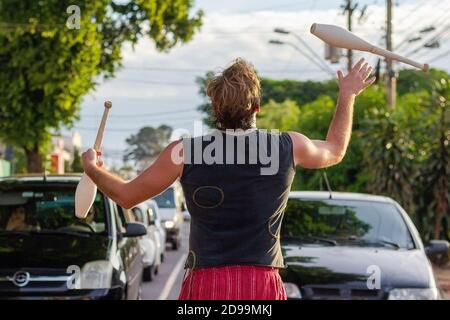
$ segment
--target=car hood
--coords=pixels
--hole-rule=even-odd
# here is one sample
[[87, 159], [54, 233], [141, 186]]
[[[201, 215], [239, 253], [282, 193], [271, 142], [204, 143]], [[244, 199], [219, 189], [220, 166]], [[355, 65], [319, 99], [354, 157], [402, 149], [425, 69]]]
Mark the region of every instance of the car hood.
[[282, 248], [287, 268], [282, 271], [284, 281], [293, 282], [300, 286], [316, 285], [331, 286], [346, 286], [358, 288], [367, 288], [368, 277], [379, 270], [381, 289], [397, 288], [420, 288], [429, 287], [434, 285], [431, 268], [424, 252], [418, 249], [410, 250], [398, 250], [387, 248], [341, 246], [334, 246], [296, 245], [284, 244]]
[[86, 237], [81, 236], [33, 234], [26, 236], [0, 236], [0, 269], [31, 268], [66, 268], [71, 265], [76, 265], [81, 268], [86, 262], [97, 260], [106, 259], [111, 240], [107, 236], [93, 235]]

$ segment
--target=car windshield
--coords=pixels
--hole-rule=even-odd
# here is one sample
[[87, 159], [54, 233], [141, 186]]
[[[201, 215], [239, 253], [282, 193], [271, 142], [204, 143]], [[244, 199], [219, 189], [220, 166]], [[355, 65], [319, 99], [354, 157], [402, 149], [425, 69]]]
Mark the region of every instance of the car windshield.
[[313, 241], [321, 244], [323, 239], [332, 240], [341, 245], [368, 246], [382, 246], [391, 247], [395, 249], [402, 248], [410, 249], [415, 247], [411, 235], [404, 221], [399, 212], [393, 204], [372, 201], [328, 200], [311, 200], [289, 199], [283, 220], [281, 234], [281, 241], [297, 240], [302, 241]]
[[75, 206], [74, 202], [75, 192], [75, 188], [42, 186], [44, 187], [29, 187], [20, 185], [15, 187], [8, 186], [7, 188], [0, 187], [0, 234], [15, 233], [70, 234], [74, 235], [81, 234], [85, 235], [96, 234], [107, 234], [105, 214], [104, 197], [98, 192], [94, 202], [85, 220], [78, 219], [75, 215]]
[[162, 193], [154, 198], [154, 199], [157, 203], [159, 208], [175, 208], [174, 193], [174, 192], [173, 188], [169, 188]]

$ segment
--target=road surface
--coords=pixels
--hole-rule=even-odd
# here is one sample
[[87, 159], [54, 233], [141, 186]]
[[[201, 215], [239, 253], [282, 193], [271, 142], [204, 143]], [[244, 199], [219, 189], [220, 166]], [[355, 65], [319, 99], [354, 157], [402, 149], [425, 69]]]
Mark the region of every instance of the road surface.
[[167, 247], [165, 260], [159, 268], [159, 272], [151, 282], [143, 282], [141, 289], [141, 299], [146, 300], [177, 300], [180, 290], [184, 273], [184, 263], [187, 256], [188, 250], [189, 222], [184, 222], [182, 232], [182, 242], [180, 248], [176, 251], [172, 250], [170, 245]]

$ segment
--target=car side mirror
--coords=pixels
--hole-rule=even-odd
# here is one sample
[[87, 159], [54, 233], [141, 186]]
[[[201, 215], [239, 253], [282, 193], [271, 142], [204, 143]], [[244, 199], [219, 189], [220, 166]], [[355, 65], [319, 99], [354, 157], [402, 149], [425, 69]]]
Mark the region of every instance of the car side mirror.
[[136, 237], [143, 236], [147, 234], [147, 230], [144, 224], [136, 222], [129, 222], [131, 223], [127, 223], [125, 232], [123, 234], [124, 237]]
[[439, 255], [447, 255], [449, 251], [449, 242], [445, 240], [430, 240], [428, 244], [425, 248], [425, 252], [429, 258], [438, 256]]

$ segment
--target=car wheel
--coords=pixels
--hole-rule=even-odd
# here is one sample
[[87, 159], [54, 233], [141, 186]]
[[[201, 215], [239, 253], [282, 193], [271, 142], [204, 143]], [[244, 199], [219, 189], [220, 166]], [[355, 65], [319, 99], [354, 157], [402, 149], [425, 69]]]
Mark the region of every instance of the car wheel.
[[153, 266], [149, 266], [149, 267], [144, 268], [143, 273], [143, 280], [146, 282], [152, 281], [153, 280], [154, 270]]
[[172, 249], [174, 250], [178, 250], [179, 248], [179, 240], [178, 242], [177, 240], [173, 242], [172, 245]]
[[138, 300], [142, 300], [141, 293], [142, 295], [142, 291], [141, 286], [138, 291], [137, 301]]

